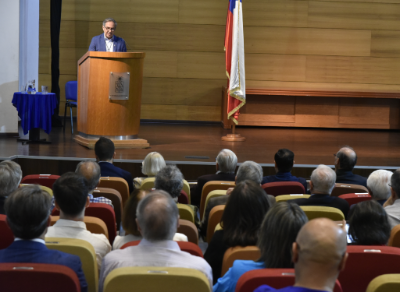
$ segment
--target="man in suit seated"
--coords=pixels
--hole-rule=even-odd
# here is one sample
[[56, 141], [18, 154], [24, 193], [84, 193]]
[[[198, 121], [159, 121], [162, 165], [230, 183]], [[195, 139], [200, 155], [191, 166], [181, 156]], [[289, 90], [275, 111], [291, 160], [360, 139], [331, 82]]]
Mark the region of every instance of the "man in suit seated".
[[351, 147], [347, 146], [341, 148], [335, 155], [335, 169], [337, 178], [336, 179], [336, 183], [354, 184], [361, 185], [367, 188], [367, 178], [361, 176], [353, 173], [353, 169], [356, 164], [357, 160], [357, 156], [355, 151]]
[[108, 18], [103, 21], [102, 28], [104, 33], [99, 35], [92, 38], [89, 48], [89, 51], [96, 51], [117, 52], [127, 52], [125, 41], [121, 38], [114, 35], [114, 33], [117, 27], [117, 22], [112, 18]]
[[88, 207], [90, 203], [90, 199], [88, 196], [89, 187], [86, 179], [82, 176], [72, 172], [69, 172], [64, 174], [58, 179], [55, 182], [53, 186], [53, 193], [55, 200], [55, 205], [60, 214], [60, 218], [53, 226], [49, 227], [46, 237], [57, 237], [82, 239], [92, 244], [96, 253], [96, 258], [99, 270], [100, 269], [102, 260], [107, 253], [111, 251], [111, 246], [108, 240], [104, 234], [93, 234], [86, 229], [86, 225], [83, 221], [86, 207]]
[[300, 177], [293, 176], [291, 173], [293, 167], [294, 161], [294, 153], [288, 149], [279, 149], [274, 157], [275, 168], [276, 174], [264, 177], [261, 183], [262, 185], [266, 183], [275, 182], [291, 181], [296, 182], [300, 182], [304, 187], [306, 194], [307, 192], [307, 183], [305, 179]]
[[335, 286], [335, 282], [339, 274], [344, 268], [348, 257], [346, 235], [346, 231], [338, 227], [336, 223], [326, 218], [319, 218], [310, 221], [303, 226], [293, 244], [292, 255], [292, 260], [294, 264], [295, 274], [295, 285], [280, 289], [275, 289], [267, 285], [263, 285], [257, 288], [254, 292], [270, 292], [274, 291], [285, 292], [320, 292], [327, 291], [332, 292]]
[[133, 179], [131, 173], [113, 165], [113, 161], [116, 156], [114, 143], [109, 139], [102, 136], [95, 144], [95, 151], [96, 159], [100, 167], [102, 177], [119, 177], [124, 179], [128, 183], [129, 189], [129, 194], [134, 190], [133, 183]]
[[5, 160], [0, 163], [0, 214], [5, 214], [4, 206], [7, 197], [18, 188], [20, 183], [22, 179], [22, 171], [20, 165], [10, 160]]
[[237, 158], [234, 152], [228, 149], [222, 149], [219, 153], [216, 159], [216, 174], [211, 174], [200, 176], [197, 180], [197, 184], [191, 191], [191, 203], [199, 207], [201, 198], [202, 190], [205, 184], [210, 181], [235, 181], [235, 172], [237, 164]]
[[0, 251], [0, 263], [38, 263], [64, 265], [72, 269], [77, 275], [80, 282], [81, 290], [83, 292], [87, 291], [87, 285], [85, 277], [82, 270], [80, 257], [55, 250], [51, 250], [46, 247], [44, 239], [50, 220], [50, 214], [52, 202], [51, 196], [45, 191], [41, 190], [39, 186], [35, 185], [24, 186], [18, 189], [6, 199], [5, 210], [7, 217], [7, 222], [14, 235], [15, 239], [13, 243], [8, 247]]
[[334, 187], [335, 187], [336, 175], [334, 171], [330, 167], [321, 164], [312, 172], [310, 180], [310, 192], [311, 196], [307, 199], [296, 199], [291, 201], [301, 206], [318, 206], [333, 207], [341, 210], [346, 218], [349, 210], [349, 206], [348, 202], [343, 199], [336, 197], [330, 196]]
[[181, 251], [177, 243], [172, 240], [176, 232], [179, 225], [179, 214], [176, 204], [169, 194], [163, 191], [156, 190], [144, 197], [140, 202], [137, 208], [137, 219], [138, 228], [143, 237], [139, 245], [126, 248], [122, 250], [115, 250], [111, 252], [104, 258], [100, 274], [99, 287], [99, 292], [103, 291], [104, 280], [112, 270], [122, 267], [176, 267], [194, 269], [201, 271], [208, 279], [212, 288], [212, 273], [211, 268], [207, 262], [201, 257], [190, 255], [189, 253]]

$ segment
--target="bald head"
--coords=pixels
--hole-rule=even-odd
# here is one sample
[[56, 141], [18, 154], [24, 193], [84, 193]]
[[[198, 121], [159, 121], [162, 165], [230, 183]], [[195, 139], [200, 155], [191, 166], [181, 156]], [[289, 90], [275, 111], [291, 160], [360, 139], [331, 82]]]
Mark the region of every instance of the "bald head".
[[100, 167], [97, 162], [95, 162], [90, 160], [86, 160], [81, 162], [77, 165], [75, 172], [76, 173], [82, 175], [88, 182], [89, 192], [91, 193], [96, 188], [99, 183], [101, 175]]
[[340, 169], [348, 171], [352, 171], [357, 161], [357, 156], [352, 147], [346, 146], [347, 147], [343, 147], [337, 152], [336, 157], [338, 159], [337, 163], [335, 163], [337, 168]]

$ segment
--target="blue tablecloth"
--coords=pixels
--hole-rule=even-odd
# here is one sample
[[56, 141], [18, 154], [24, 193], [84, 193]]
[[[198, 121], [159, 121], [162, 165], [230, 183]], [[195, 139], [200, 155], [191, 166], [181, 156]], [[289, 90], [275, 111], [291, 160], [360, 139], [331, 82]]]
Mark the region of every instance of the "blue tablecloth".
[[21, 120], [21, 125], [24, 131], [24, 135], [28, 134], [28, 131], [34, 128], [42, 128], [48, 135], [51, 131], [52, 121], [52, 116], [57, 105], [57, 99], [55, 93], [50, 93], [44, 94], [40, 93], [32, 94], [17, 92], [13, 94], [12, 104], [16, 107], [19, 116]]

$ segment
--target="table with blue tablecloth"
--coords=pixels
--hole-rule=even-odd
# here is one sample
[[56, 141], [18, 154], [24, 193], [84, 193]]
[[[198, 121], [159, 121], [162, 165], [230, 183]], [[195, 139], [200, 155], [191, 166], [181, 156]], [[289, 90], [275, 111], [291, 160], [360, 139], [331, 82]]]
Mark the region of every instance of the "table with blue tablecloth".
[[21, 120], [21, 124], [24, 134], [25, 135], [30, 133], [29, 137], [29, 141], [40, 141], [40, 128], [44, 130], [48, 135], [51, 131], [52, 127], [52, 116], [57, 105], [58, 101], [55, 93], [43, 93], [29, 94], [27, 93], [15, 92], [11, 103], [16, 107], [19, 116]]

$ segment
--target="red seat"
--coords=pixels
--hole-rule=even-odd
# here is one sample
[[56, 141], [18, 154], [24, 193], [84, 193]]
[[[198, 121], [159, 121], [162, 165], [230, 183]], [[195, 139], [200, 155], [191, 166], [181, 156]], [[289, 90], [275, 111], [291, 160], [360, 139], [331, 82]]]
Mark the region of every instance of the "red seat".
[[371, 200], [373, 198], [367, 193], [350, 193], [348, 194], [344, 194], [339, 196], [339, 198], [341, 198], [345, 200], [349, 203], [349, 206], [356, 204], [360, 202]]
[[21, 184], [37, 184], [51, 188], [56, 180], [60, 177], [59, 175], [41, 174], [36, 174], [34, 175], [28, 175], [24, 177], [21, 181]]
[[[187, 242], [179, 241], [177, 243], [182, 251], [184, 251], [189, 253], [192, 255], [196, 256], [203, 257], [203, 254], [199, 246], [191, 242]], [[125, 244], [120, 248], [123, 249], [131, 246], [135, 246], [139, 244], [140, 242], [140, 240], [136, 240], [138, 241], [132, 241]]]
[[188, 204], [189, 202], [188, 196], [185, 191], [182, 190], [180, 193], [180, 195], [178, 197], [178, 203], [184, 204]]
[[303, 185], [299, 182], [296, 182], [287, 181], [283, 182], [276, 182], [266, 183], [262, 185], [263, 190], [264, 189], [267, 194], [275, 196], [287, 194], [305, 194], [306, 192]]
[[60, 292], [79, 292], [81, 291], [79, 279], [74, 271], [70, 268], [62, 265], [30, 263], [0, 263], [0, 275], [1, 291], [30, 291], [51, 292], [55, 291]]
[[[111, 244], [111, 246], [116, 236], [117, 229], [116, 228], [116, 224], [115, 213], [113, 209], [110, 205], [103, 203], [90, 203], [90, 205], [86, 208], [85, 212], [85, 216], [89, 216], [94, 217], [101, 219], [105, 223], [107, 227], [109, 240]], [[59, 212], [58, 210], [54, 208], [51, 214], [53, 216], [59, 216]]]
[[[240, 277], [237, 283], [236, 287], [235, 292], [244, 292], [253, 291], [257, 288], [262, 285], [267, 285], [276, 289], [284, 288], [285, 287], [294, 285], [295, 279], [294, 269], [260, 269], [247, 272]], [[338, 280], [337, 280], [334, 288], [334, 292], [342, 292], [341, 286]]]
[[348, 246], [347, 251], [349, 254], [344, 270], [339, 275], [339, 280], [342, 286], [344, 292], [365, 292], [369, 283], [376, 277], [383, 274], [400, 273], [400, 249], [395, 247], [383, 246]]
[[8, 247], [14, 240], [14, 236], [11, 230], [6, 222], [6, 215], [0, 214], [0, 235], [1, 233], [0, 240], [0, 249], [3, 249]]

